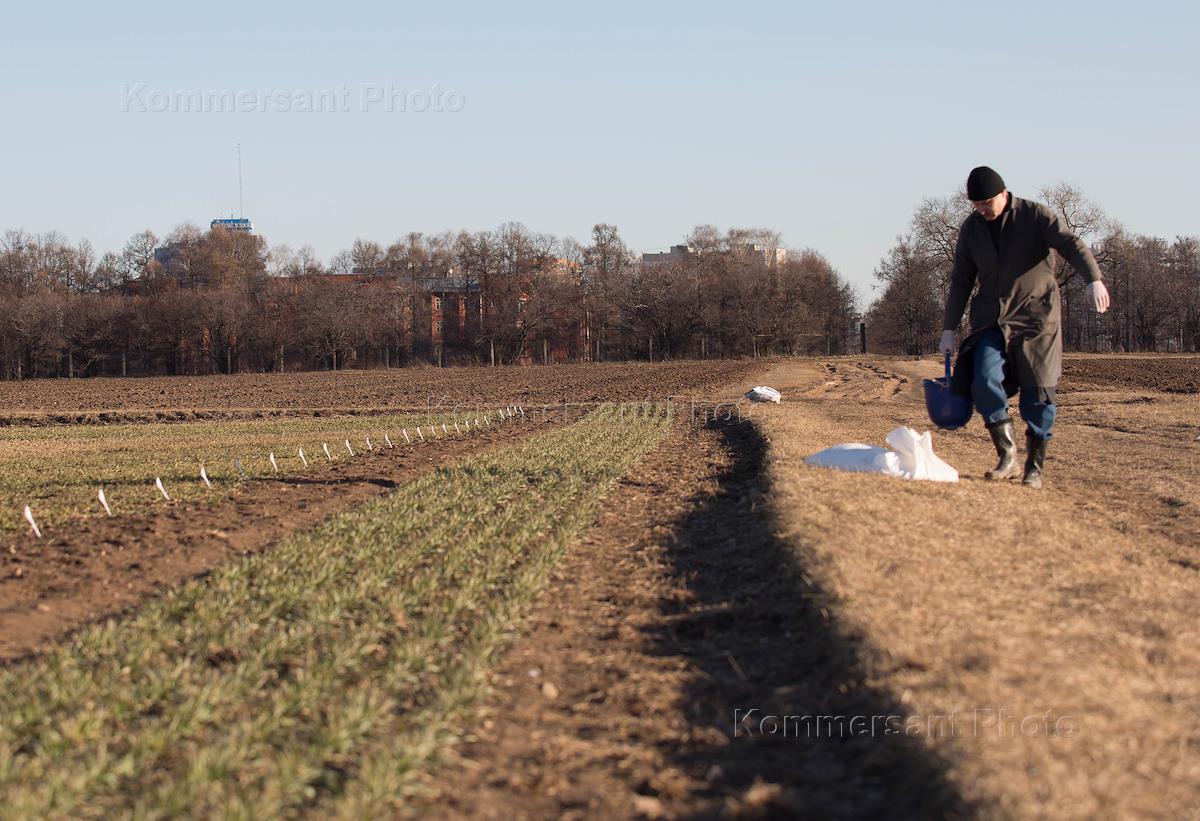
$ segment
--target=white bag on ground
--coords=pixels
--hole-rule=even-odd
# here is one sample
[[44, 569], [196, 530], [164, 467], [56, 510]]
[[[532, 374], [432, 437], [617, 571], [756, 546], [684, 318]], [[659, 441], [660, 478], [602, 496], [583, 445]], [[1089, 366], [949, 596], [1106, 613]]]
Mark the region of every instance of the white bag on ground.
[[848, 443], [834, 446], [809, 457], [805, 462], [810, 465], [856, 472], [877, 473], [894, 476], [901, 476], [900, 461], [898, 455], [886, 449], [859, 443]]
[[778, 403], [782, 400], [780, 392], [773, 388], [765, 386], [756, 386], [745, 394], [746, 398], [753, 402], [769, 402]]
[[876, 473], [900, 478], [947, 482], [958, 482], [958, 472], [934, 454], [929, 431], [921, 434], [907, 427], [899, 427], [889, 433], [886, 440], [892, 451], [859, 443], [851, 443], [834, 446], [811, 456], [806, 460], [806, 464], [856, 472]]
[[906, 478], [945, 482], [958, 482], [958, 471], [935, 455], [932, 447], [931, 434], [927, 431], [921, 434], [908, 427], [898, 427], [888, 434], [886, 442], [899, 456], [901, 470]]

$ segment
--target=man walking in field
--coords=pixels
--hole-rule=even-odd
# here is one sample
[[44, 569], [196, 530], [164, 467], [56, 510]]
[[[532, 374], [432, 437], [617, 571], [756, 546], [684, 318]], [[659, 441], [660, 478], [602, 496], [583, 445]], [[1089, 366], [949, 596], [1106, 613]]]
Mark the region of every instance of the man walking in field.
[[975, 209], [960, 227], [944, 314], [944, 330], [939, 348], [943, 356], [954, 349], [956, 331], [976, 283], [979, 289], [971, 300], [970, 334], [961, 344], [952, 385], [956, 394], [969, 395], [983, 418], [999, 457], [998, 465], [985, 476], [994, 481], [1018, 476], [1014, 423], [1009, 415], [1008, 398], [1020, 391], [1019, 411], [1026, 424], [1026, 457], [1022, 481], [1025, 485], [1040, 489], [1045, 455], [1056, 414], [1055, 391], [1061, 371], [1062, 350], [1060, 296], [1050, 252], [1057, 251], [1088, 281], [1085, 293], [1089, 308], [1102, 314], [1110, 302], [1098, 265], [1087, 246], [1063, 224], [1058, 215], [1042, 204], [1013, 196], [995, 171], [983, 165], [970, 171], [966, 192]]

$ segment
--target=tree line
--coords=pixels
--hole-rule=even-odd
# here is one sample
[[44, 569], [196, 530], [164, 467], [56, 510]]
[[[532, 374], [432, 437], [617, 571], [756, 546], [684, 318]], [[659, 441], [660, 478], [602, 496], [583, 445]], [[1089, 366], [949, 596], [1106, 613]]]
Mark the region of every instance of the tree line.
[[[1066, 225], [1091, 246], [1113, 300], [1106, 314], [1098, 316], [1086, 309], [1083, 278], [1055, 254], [1056, 273], [1062, 299], [1063, 340], [1065, 349], [1096, 352], [1195, 352], [1200, 350], [1200, 239], [1180, 236], [1172, 240], [1132, 233], [1069, 183], [1039, 189], [1037, 198], [1060, 215]], [[935, 351], [940, 337], [943, 311], [959, 228], [972, 206], [962, 195], [926, 199], [916, 208], [909, 225], [874, 271], [880, 293], [867, 312], [871, 351], [916, 355]]]
[[[613, 225], [596, 224], [587, 244], [533, 231], [518, 223], [507, 223], [492, 231], [407, 234], [387, 245], [361, 238], [323, 263], [310, 247], [269, 246], [261, 235], [215, 227], [207, 231], [185, 224], [161, 239], [149, 230], [133, 235], [121, 250], [98, 255], [88, 241], [74, 242], [55, 232], [37, 235], [13, 229], [0, 236], [0, 377], [9, 378], [225, 373], [439, 364], [480, 364], [542, 361], [551, 349], [567, 360], [590, 361], [845, 352], [855, 343], [858, 318], [853, 290], [818, 252], [806, 249], [778, 257], [779, 235], [767, 230], [729, 230], [700, 225], [687, 240], [690, 251], [666, 263], [644, 264], [630, 251]], [[431, 294], [445, 288], [465, 295], [459, 324], [440, 337], [432, 331]]]

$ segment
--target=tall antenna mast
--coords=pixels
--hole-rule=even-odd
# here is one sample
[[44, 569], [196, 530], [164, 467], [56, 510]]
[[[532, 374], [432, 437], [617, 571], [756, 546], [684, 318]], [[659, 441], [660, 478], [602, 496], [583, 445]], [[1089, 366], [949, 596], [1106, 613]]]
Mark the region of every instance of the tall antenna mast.
[[239, 218], [244, 218], [243, 194], [242, 177], [242, 168], [241, 147], [240, 142], [237, 145], [238, 167], [239, 199]]

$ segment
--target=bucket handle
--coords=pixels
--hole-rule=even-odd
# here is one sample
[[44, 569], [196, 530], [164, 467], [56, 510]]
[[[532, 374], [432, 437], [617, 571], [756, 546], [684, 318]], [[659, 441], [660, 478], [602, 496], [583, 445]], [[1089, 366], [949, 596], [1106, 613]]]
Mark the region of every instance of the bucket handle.
[[946, 384], [949, 385], [951, 378], [951, 355], [948, 350], [945, 354], [945, 376]]

